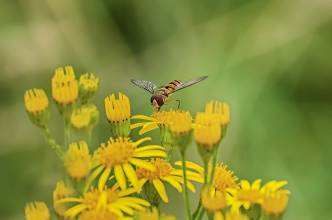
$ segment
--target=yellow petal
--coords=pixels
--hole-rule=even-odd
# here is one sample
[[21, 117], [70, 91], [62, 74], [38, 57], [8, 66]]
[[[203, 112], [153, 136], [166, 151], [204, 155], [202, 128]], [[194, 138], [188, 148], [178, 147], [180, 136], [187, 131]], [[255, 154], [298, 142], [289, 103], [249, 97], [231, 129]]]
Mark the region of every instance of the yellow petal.
[[111, 205], [108, 205], [107, 209], [111, 212], [118, 216], [118, 217], [122, 217], [123, 216], [122, 212], [118, 209], [114, 207], [113, 208], [113, 204], [109, 204]]
[[[187, 180], [187, 184], [186, 184], [189, 190], [191, 190], [193, 192], [197, 191], [196, 190], [194, 186], [191, 182]], [[177, 180], [179, 182], [183, 184], [184, 182], [182, 177], [177, 176], [173, 176], [173, 178]]]
[[99, 179], [98, 185], [98, 189], [100, 190], [104, 190], [103, 189], [107, 181], [111, 171], [111, 167], [107, 167], [109, 168], [106, 168], [102, 174]]
[[55, 201], [55, 204], [63, 203], [70, 202], [81, 202], [84, 200], [80, 198], [65, 198]]
[[149, 122], [145, 124], [139, 132], [140, 136], [141, 135], [145, 133], [153, 130], [159, 128], [156, 122]]
[[143, 206], [142, 205], [131, 202], [129, 202], [125, 200], [117, 200], [117, 203], [125, 205], [130, 207], [136, 210], [144, 210], [147, 209]]
[[224, 220], [224, 218], [221, 212], [219, 211], [217, 212], [215, 212], [213, 220]]
[[115, 177], [120, 186], [121, 189], [125, 189], [127, 188], [126, 183], [126, 181], [124, 173], [122, 169], [121, 165], [117, 165], [114, 167], [114, 171]]
[[142, 188], [147, 181], [147, 179], [145, 178], [143, 178], [138, 181], [139, 185], [139, 188]]
[[119, 209], [124, 212], [130, 215], [133, 215], [134, 214], [134, 210], [131, 208], [123, 204], [119, 203], [114, 203], [113, 202], [112, 207]]
[[136, 152], [135, 150], [134, 157], [166, 157], [166, 153], [164, 151], [158, 150], [148, 150], [150, 151]]
[[[202, 176], [200, 174], [192, 172], [193, 171], [186, 171], [187, 177], [190, 177], [188, 176], [192, 177], [201, 178]], [[175, 175], [180, 176], [182, 177], [183, 175], [183, 171], [181, 170], [174, 169], [176, 170], [172, 170], [171, 173], [171, 174]]]
[[148, 145], [146, 146], [137, 148], [135, 152], [140, 152], [150, 150], [165, 150], [165, 148], [161, 146], [157, 145]]
[[141, 122], [139, 123], [131, 124], [130, 127], [131, 130], [137, 128], [137, 127], [141, 127], [147, 122]]
[[151, 137], [146, 137], [144, 138], [137, 140], [139, 141], [133, 142], [133, 145], [136, 147], [143, 143], [144, 142], [152, 140]]
[[156, 119], [155, 118], [143, 115], [134, 115], [136, 116], [132, 116], [131, 119], [138, 119], [151, 121], [155, 121]]
[[100, 166], [93, 171], [93, 172], [88, 178], [84, 187], [83, 193], [84, 192], [88, 191], [89, 187], [96, 177], [102, 172], [105, 167], [104, 166]]
[[130, 181], [132, 183], [133, 187], [137, 189], [138, 187], [138, 181], [136, 173], [132, 166], [129, 164], [127, 163], [123, 165], [123, 169], [126, 175]]
[[126, 189], [119, 191], [118, 194], [120, 197], [128, 196], [129, 195], [137, 192], [138, 191], [137, 188], [126, 188]]
[[87, 207], [85, 204], [79, 204], [67, 210], [64, 214], [65, 218], [66, 217], [72, 218], [76, 216], [84, 210], [88, 208]]
[[137, 205], [149, 207], [150, 205], [150, 203], [142, 199], [133, 197], [126, 197], [118, 199], [118, 202], [125, 203], [129, 204], [129, 203], [133, 204], [137, 204]]
[[261, 183], [261, 179], [257, 179], [257, 181], [256, 179], [252, 185], [252, 189], [257, 190], [259, 190]]
[[166, 203], [168, 203], [168, 198], [164, 184], [158, 179], [156, 179], [152, 181], [153, 184], [156, 190], [160, 196], [162, 200]]
[[187, 184], [186, 184], [189, 190], [195, 193], [196, 191], [195, 186], [189, 181], [187, 181]]
[[[185, 162], [187, 168], [191, 169], [201, 174], [205, 173], [204, 172], [204, 168], [197, 164], [193, 162], [187, 161], [186, 160], [186, 164]], [[175, 162], [175, 165], [180, 166], [182, 166], [182, 161], [179, 161]]]
[[250, 189], [250, 183], [246, 180], [241, 180], [241, 188], [244, 189]]
[[175, 188], [176, 188], [178, 192], [182, 192], [182, 189], [181, 184], [174, 179], [170, 176], [166, 176], [168, 177], [161, 177], [161, 179], [167, 182]]
[[133, 158], [132, 158], [128, 161], [138, 167], [141, 167], [147, 170], [151, 171], [155, 171], [156, 169], [154, 165], [149, 162], [139, 159]]

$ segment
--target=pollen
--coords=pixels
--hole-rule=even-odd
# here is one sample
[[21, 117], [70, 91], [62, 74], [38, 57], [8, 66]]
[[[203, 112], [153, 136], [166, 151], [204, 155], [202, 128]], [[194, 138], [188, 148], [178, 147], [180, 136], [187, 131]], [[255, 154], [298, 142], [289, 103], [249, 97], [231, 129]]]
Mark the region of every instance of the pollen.
[[52, 95], [54, 100], [59, 104], [63, 105], [67, 105], [71, 104], [76, 101], [76, 100], [78, 96], [78, 85], [77, 81], [75, 77], [74, 71], [72, 66], [66, 66], [63, 68], [61, 67], [56, 69], [54, 75], [52, 79]]
[[231, 170], [228, 169], [227, 165], [220, 164], [216, 166], [215, 171], [213, 183], [214, 188], [218, 191], [225, 191], [230, 188], [238, 188], [238, 182], [237, 184], [238, 179]]
[[122, 137], [115, 139], [115, 140], [111, 138], [106, 142], [108, 143], [102, 143], [98, 151], [97, 157], [100, 163], [101, 164], [102, 164], [106, 167], [112, 167], [116, 165], [126, 163], [133, 157], [136, 147], [129, 139], [130, 138], [123, 138]]
[[173, 168], [170, 163], [163, 159], [157, 158], [156, 159], [152, 159], [151, 162], [155, 167], [157, 169], [154, 171], [150, 171], [143, 168], [138, 168], [136, 172], [139, 179], [145, 178], [149, 180], [150, 181], [161, 178], [161, 177], [165, 177], [170, 175]]
[[80, 179], [84, 177], [86, 177], [90, 170], [91, 161], [91, 157], [89, 153], [89, 150], [87, 144], [83, 141], [79, 141], [81, 142], [76, 142], [69, 145], [69, 148], [66, 154], [64, 159], [65, 165], [67, 172], [72, 178], [76, 179]]
[[25, 105], [27, 112], [32, 113], [32, 114], [41, 112], [45, 111], [48, 107], [48, 105], [49, 105], [47, 96], [44, 90], [42, 89], [31, 89], [26, 91], [24, 97]]
[[110, 95], [105, 98], [105, 108], [108, 121], [113, 123], [117, 123], [126, 121], [130, 119], [131, 112], [130, 107], [130, 103], [129, 98], [125, 95], [119, 92], [118, 99], [116, 98], [114, 94]]

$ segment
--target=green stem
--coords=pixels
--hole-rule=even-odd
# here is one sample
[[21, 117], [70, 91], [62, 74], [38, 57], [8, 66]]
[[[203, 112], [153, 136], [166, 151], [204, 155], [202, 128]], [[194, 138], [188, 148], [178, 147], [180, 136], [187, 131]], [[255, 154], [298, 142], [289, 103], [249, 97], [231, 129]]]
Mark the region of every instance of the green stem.
[[60, 159], [63, 159], [63, 156], [64, 154], [60, 145], [56, 143], [55, 139], [52, 136], [50, 132], [48, 127], [45, 127], [43, 130], [43, 134], [46, 141], [51, 147], [53, 149], [54, 149], [57, 155]]
[[92, 143], [92, 134], [93, 128], [88, 128], [87, 133], [87, 140], [89, 148], [92, 149], [92, 145], [91, 147]]
[[70, 125], [69, 120], [68, 122], [65, 118], [64, 121], [65, 119], [64, 124], [64, 145], [65, 149], [67, 149], [69, 144], [70, 138]]
[[209, 182], [209, 184], [212, 184], [213, 182], [214, 177], [215, 173], [215, 170], [218, 158], [218, 150], [219, 146], [216, 150], [215, 148], [215, 151], [213, 155], [212, 162], [212, 168], [210, 177]]
[[199, 220], [201, 220], [205, 212], [205, 209], [203, 208], [201, 208], [201, 210], [198, 215], [196, 219]]
[[184, 198], [186, 207], [187, 217], [188, 220], [192, 220], [190, 204], [189, 199], [187, 183], [187, 179], [186, 166], [185, 153], [183, 152], [181, 152], [182, 164], [183, 175], [184, 189]]
[[203, 207], [201, 201], [199, 201], [199, 203], [196, 209], [196, 210], [193, 215], [193, 219], [195, 220], [200, 214], [203, 210]]

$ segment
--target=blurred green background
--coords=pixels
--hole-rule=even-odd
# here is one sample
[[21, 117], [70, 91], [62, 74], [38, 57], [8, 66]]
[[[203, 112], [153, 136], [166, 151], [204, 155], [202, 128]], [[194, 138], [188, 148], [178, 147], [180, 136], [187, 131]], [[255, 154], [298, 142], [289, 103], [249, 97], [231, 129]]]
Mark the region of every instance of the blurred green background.
[[[61, 1], [41, 0], [21, 1], [15, 0], [9, 1], [1, 0], [0, 39], [0, 169], [1, 173], [0, 190], [0, 219], [23, 219], [25, 203], [32, 200], [44, 200], [50, 202], [55, 183], [60, 177], [61, 165], [44, 141], [40, 131], [30, 123], [24, 109], [23, 96], [25, 90], [34, 87], [44, 87], [50, 95], [50, 80], [56, 67], [72, 63], [77, 73], [92, 72], [101, 77], [101, 88], [95, 101], [101, 110], [101, 119], [93, 138], [95, 144], [105, 140], [108, 131], [103, 108], [103, 98], [110, 93], [121, 91], [131, 97], [133, 114], [151, 114], [148, 94], [130, 84], [129, 78], [147, 79], [162, 85], [173, 79], [186, 80], [203, 74], [209, 75], [209, 79], [199, 84], [179, 92], [175, 96], [181, 99], [182, 108], [194, 112], [203, 110], [205, 103], [211, 99], [225, 100], [231, 104], [232, 120], [226, 137], [222, 145], [221, 157], [239, 177], [251, 180], [261, 178], [265, 181], [273, 179], [289, 181], [289, 187], [292, 193], [285, 220], [332, 219], [330, 204], [332, 179], [331, 173], [332, 95], [332, 2], [327, 0], [261, 0], [153, 1], [141, 0]], [[170, 190], [172, 195], [170, 205], [163, 207], [164, 211], [182, 216], [182, 196]], [[62, 135], [60, 117], [52, 104], [52, 129], [60, 142]], [[200, 162], [193, 144], [190, 159]]]

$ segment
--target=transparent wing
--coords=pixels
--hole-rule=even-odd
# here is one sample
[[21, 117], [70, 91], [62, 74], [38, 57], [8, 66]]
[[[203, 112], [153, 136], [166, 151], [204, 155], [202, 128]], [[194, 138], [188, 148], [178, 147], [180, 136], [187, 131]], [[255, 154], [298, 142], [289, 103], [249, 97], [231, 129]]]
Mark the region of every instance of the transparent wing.
[[174, 92], [176, 92], [177, 91], [185, 88], [195, 84], [204, 80], [209, 77], [207, 76], [203, 76], [201, 77], [200, 77], [186, 81], [182, 83], [177, 86], [176, 87]]
[[155, 84], [149, 81], [145, 80], [139, 80], [131, 79], [130, 81], [135, 85], [139, 87], [144, 89], [150, 93], [153, 94], [157, 87]]

